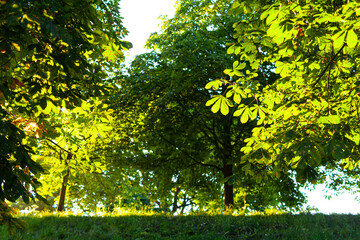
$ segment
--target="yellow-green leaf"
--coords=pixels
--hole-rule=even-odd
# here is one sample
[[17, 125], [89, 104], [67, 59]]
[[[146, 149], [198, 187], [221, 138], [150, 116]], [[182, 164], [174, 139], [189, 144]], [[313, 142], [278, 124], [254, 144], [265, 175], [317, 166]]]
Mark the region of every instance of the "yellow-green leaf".
[[237, 70], [241, 70], [245, 68], [246, 66], [246, 62], [242, 62], [242, 63], [238, 65], [235, 69]]
[[227, 115], [229, 112], [229, 106], [227, 105], [227, 101], [223, 101], [225, 100], [221, 101], [221, 112], [223, 115]]
[[241, 100], [241, 95], [239, 93], [235, 92], [234, 97], [234, 102], [238, 104], [240, 104]]
[[235, 91], [233, 89], [229, 90], [226, 94], [226, 98], [230, 98], [234, 93]]
[[287, 120], [288, 119], [292, 116], [292, 111], [291, 113], [290, 109], [286, 109], [288, 110], [284, 111], [283, 120]]
[[357, 45], [358, 39], [358, 38], [355, 32], [353, 31], [355, 30], [350, 30], [347, 34], [347, 38], [346, 40], [348, 47], [353, 48]]
[[265, 115], [264, 111], [260, 108], [259, 107], [258, 112], [260, 119], [265, 119]]
[[244, 112], [245, 108], [244, 106], [243, 108], [241, 108], [235, 111], [233, 116], [237, 117], [238, 116], [239, 116]]
[[230, 46], [227, 50], [227, 54], [233, 54], [235, 50], [235, 45]]
[[323, 116], [318, 119], [318, 120], [320, 123], [331, 124], [339, 124], [341, 120], [339, 116], [335, 115], [331, 115], [327, 116]]
[[239, 61], [235, 61], [234, 63], [233, 61], [233, 69], [236, 69], [239, 64]]
[[49, 100], [47, 100], [46, 103], [47, 103], [46, 107], [42, 112], [47, 115], [50, 114], [51, 110], [52, 110], [53, 106], [52, 102]]
[[249, 118], [249, 108], [246, 108], [243, 113], [240, 120], [242, 122], [240, 123], [246, 124], [244, 123], [248, 122]]
[[343, 46], [345, 39], [345, 35], [344, 31], [341, 31], [334, 35], [333, 39], [334, 41], [334, 48], [337, 49], [341, 48]]
[[220, 89], [218, 88], [222, 85], [222, 81], [218, 79], [219, 80], [215, 80], [210, 82], [206, 84], [205, 88], [208, 89], [212, 88], [214, 90]]
[[206, 102], [206, 106], [210, 106], [214, 104], [218, 99], [219, 101], [219, 97], [218, 96], [214, 96], [214, 97]]
[[221, 104], [221, 102], [219, 98], [216, 100], [219, 100], [215, 102], [211, 109], [211, 110], [213, 113], [217, 113], [219, 111]]

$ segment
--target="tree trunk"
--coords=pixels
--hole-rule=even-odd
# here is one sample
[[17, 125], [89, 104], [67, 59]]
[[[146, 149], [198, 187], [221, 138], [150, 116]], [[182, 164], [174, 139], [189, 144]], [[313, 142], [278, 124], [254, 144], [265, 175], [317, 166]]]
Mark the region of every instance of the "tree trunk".
[[187, 206], [186, 198], [185, 196], [183, 202], [181, 206], [181, 210], [180, 213], [183, 214], [186, 206]]
[[179, 194], [181, 189], [179, 188], [181, 187], [176, 187], [176, 189], [174, 195], [173, 205], [172, 210], [172, 214], [173, 214], [177, 211], [178, 207], [178, 194]]
[[66, 190], [68, 179], [70, 174], [70, 170], [68, 166], [71, 159], [73, 155], [70, 153], [69, 152], [66, 160], [65, 158], [65, 165], [67, 169], [65, 176], [63, 177], [62, 188], [61, 188], [59, 204], [58, 203], [57, 211], [60, 212], [64, 211], [65, 199], [66, 194]]
[[[233, 185], [229, 183], [230, 178], [224, 184], [224, 202], [225, 210], [233, 210], [234, 206], [234, 200]], [[225, 179], [231, 177], [233, 174], [233, 165], [231, 164], [226, 164], [223, 169], [223, 174]]]

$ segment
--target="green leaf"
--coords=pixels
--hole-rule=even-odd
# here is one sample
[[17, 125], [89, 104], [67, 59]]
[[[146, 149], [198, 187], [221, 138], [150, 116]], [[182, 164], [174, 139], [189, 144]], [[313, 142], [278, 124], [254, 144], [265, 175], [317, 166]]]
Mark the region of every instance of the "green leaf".
[[220, 89], [219, 88], [223, 83], [222, 81], [218, 79], [219, 80], [215, 80], [210, 82], [206, 84], [205, 88], [208, 89], [212, 88], [214, 90]]
[[77, 107], [73, 109], [72, 108], [71, 112], [82, 114], [86, 114], [86, 113], [82, 107]]
[[214, 97], [206, 102], [206, 106], [210, 106], [214, 104], [218, 99], [219, 101], [219, 96], [214, 96]]
[[265, 119], [265, 115], [264, 111], [260, 108], [259, 107], [258, 112], [260, 119]]
[[49, 100], [47, 100], [47, 104], [46, 107], [42, 112], [47, 115], [51, 113], [53, 106], [52, 102]]
[[243, 76], [243, 73], [239, 71], [236, 70], [232, 73], [235, 75], [241, 77]]
[[222, 101], [221, 106], [221, 112], [223, 115], [227, 115], [229, 112], [229, 106], [228, 106], [226, 101]]
[[[254, 120], [257, 116], [258, 108], [256, 107], [252, 107], [249, 111], [249, 116], [251, 120]], [[252, 112], [251, 110], [252, 108]]]
[[234, 112], [234, 115], [235, 117], [239, 116], [244, 112], [245, 108], [244, 106], [243, 108], [239, 109]]
[[110, 44], [105, 46], [104, 47], [105, 51], [103, 52], [103, 56], [109, 60], [109, 61], [114, 62], [118, 59], [122, 57], [123, 55], [123, 53], [119, 50], [119, 46], [114, 44]]
[[227, 50], [227, 54], [233, 54], [235, 50], [235, 45], [230, 46]]
[[235, 61], [234, 63], [233, 61], [233, 69], [236, 69], [239, 64], [239, 61]]
[[211, 110], [213, 113], [217, 113], [219, 110], [221, 105], [221, 101], [219, 97], [218, 98], [216, 102], [215, 102], [211, 109]]
[[243, 62], [237, 66], [236, 69], [237, 70], [241, 70], [245, 68], [246, 66], [246, 62]]
[[347, 35], [347, 39], [346, 39], [348, 47], [353, 48], [355, 48], [356, 44], [357, 46], [358, 38], [356, 34], [353, 29], [349, 31], [348, 31]]
[[7, 157], [10, 152], [10, 147], [8, 141], [4, 136], [0, 135], [0, 156], [5, 157]]
[[234, 97], [234, 102], [238, 104], [242, 103], [241, 102], [241, 95], [239, 93], [235, 92], [234, 95], [233, 99]]
[[288, 109], [289, 110], [284, 111], [283, 120], [287, 120], [288, 119], [292, 116], [292, 112]]
[[245, 109], [242, 115], [240, 121], [242, 122], [240, 123], [246, 124], [244, 123], [248, 122], [249, 118], [249, 111], [250, 111], [248, 107], [246, 108]]
[[342, 31], [338, 32], [338, 33], [334, 35], [333, 39], [334, 43], [334, 48], [337, 49], [341, 48], [343, 45], [345, 41], [345, 35], [346, 35], [344, 31]]
[[240, 150], [240, 151], [245, 153], [246, 154], [251, 152], [252, 151], [252, 147], [246, 146], [244, 148], [243, 146]]
[[232, 76], [235, 74], [232, 73], [232, 69], [225, 69], [224, 72], [226, 75]]
[[327, 116], [323, 116], [318, 119], [318, 120], [320, 123], [329, 124], [339, 124], [341, 120], [339, 116], [337, 115], [331, 115]]
[[234, 89], [232, 89], [226, 93], [226, 98], [230, 98], [235, 92]]
[[310, 154], [312, 158], [318, 166], [321, 162], [321, 155], [317, 149], [313, 148], [310, 149]]

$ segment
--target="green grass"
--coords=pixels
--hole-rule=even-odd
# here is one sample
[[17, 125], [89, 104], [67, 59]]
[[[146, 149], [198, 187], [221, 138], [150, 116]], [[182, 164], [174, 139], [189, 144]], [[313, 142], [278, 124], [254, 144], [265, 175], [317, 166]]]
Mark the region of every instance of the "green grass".
[[82, 239], [90, 240], [105, 239], [199, 239], [298, 239], [304, 240], [307, 239], [360, 239], [360, 231], [357, 230], [360, 223], [360, 216], [354, 215], [326, 215], [318, 214], [312, 215], [308, 214], [292, 215], [286, 214], [282, 215], [254, 216], [239, 216], [219, 215], [211, 216], [207, 215], [191, 216], [178, 216], [174, 217], [161, 215], [148, 216], [144, 215], [122, 216], [89, 217], [83, 216], [46, 216], [42, 217], [32, 216], [21, 217], [28, 225], [27, 229], [15, 232], [15, 234], [9, 236], [5, 227], [0, 228], [0, 239], [4, 240], [9, 239], [17, 239], [21, 240], [32, 239]]

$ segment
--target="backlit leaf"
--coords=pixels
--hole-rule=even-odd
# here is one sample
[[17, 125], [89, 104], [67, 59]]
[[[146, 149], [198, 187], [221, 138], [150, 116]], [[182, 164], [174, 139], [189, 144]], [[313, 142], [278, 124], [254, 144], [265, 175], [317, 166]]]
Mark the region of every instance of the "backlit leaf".
[[219, 97], [212, 107], [211, 110], [213, 113], [217, 113], [219, 110], [221, 105], [221, 101]]
[[223, 115], [227, 115], [229, 112], [229, 106], [228, 106], [226, 101], [222, 101], [221, 106], [221, 112]]
[[242, 114], [240, 119], [241, 123], [246, 124], [244, 123], [248, 122], [249, 118], [249, 110], [250, 112], [249, 108], [245, 108], [244, 112]]
[[218, 96], [214, 96], [214, 97], [206, 102], [206, 106], [210, 106], [214, 104], [218, 99], [219, 101], [219, 97]]
[[339, 116], [335, 115], [330, 115], [328, 116], [324, 116], [320, 117], [318, 121], [321, 123], [330, 124], [339, 124], [340, 122], [341, 121]]
[[347, 36], [347, 40], [346, 40], [348, 47], [353, 48], [357, 45], [358, 39], [357, 35], [356, 34], [352, 28], [349, 32], [348, 30]]

